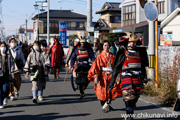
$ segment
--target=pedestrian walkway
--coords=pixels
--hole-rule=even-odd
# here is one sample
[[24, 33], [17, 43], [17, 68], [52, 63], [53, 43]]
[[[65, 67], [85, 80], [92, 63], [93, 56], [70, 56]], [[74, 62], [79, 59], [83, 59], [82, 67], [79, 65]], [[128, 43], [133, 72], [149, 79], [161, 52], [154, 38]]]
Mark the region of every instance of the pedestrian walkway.
[[[47, 82], [47, 84], [44, 96], [44, 101], [39, 103], [38, 105], [32, 103], [31, 82], [25, 80], [22, 76], [23, 81], [18, 100], [12, 101], [14, 102], [9, 101], [8, 107], [4, 109], [0, 109], [0, 120], [123, 120], [122, 117], [125, 114], [124, 103], [121, 97], [118, 97], [112, 104], [114, 111], [107, 113], [107, 114], [102, 112], [100, 104], [95, 95], [94, 90], [93, 83], [90, 83], [88, 88], [85, 90], [86, 95], [84, 100], [79, 100], [79, 92], [74, 92], [71, 87], [70, 80], [70, 73], [67, 77], [66, 83], [64, 82], [65, 72], [60, 74], [60, 80], [54, 81], [52, 75], [50, 75], [51, 81]], [[169, 112], [147, 102], [139, 100], [137, 104], [137, 110], [134, 112], [137, 118], [135, 119], [139, 120], [176, 120], [180, 119], [180, 117], [176, 118], [172, 117], [168, 116], [172, 112]], [[152, 117], [152, 115], [157, 115], [154, 117], [158, 117], [158, 115], [162, 115], [158, 118], [142, 118], [145, 117]]]

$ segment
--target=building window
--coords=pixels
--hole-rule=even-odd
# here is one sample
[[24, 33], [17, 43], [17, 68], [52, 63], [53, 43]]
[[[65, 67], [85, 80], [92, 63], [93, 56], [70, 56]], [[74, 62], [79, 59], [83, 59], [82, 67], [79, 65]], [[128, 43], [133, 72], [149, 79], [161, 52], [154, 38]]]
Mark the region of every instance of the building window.
[[124, 7], [123, 7], [122, 11], [123, 9], [123, 26], [126, 26], [131, 25], [136, 23], [136, 5], [132, 5]]
[[43, 21], [44, 25], [43, 32], [45, 35], [47, 32], [47, 20], [45, 20]]
[[162, 14], [165, 13], [165, 2], [163, 1], [159, 2], [158, 3], [158, 14]]
[[77, 22], [77, 29], [84, 30], [85, 28], [84, 22]]
[[110, 16], [110, 23], [121, 23], [121, 16]]
[[85, 28], [84, 22], [68, 22], [70, 21], [66, 22], [67, 24], [67, 29], [70, 30], [84, 30]]
[[[52, 34], [59, 34], [59, 24], [58, 20], [50, 20], [49, 23], [49, 33]], [[43, 23], [43, 33], [46, 34], [47, 32], [47, 20], [44, 20]]]
[[109, 21], [109, 16], [106, 16], [105, 20], [106, 18], [106, 21]]

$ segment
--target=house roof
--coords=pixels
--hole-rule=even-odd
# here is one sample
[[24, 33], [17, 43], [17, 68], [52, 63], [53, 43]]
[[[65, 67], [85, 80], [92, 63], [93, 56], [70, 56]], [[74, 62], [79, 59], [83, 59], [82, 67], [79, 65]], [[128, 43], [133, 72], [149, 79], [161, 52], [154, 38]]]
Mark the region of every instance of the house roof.
[[110, 28], [106, 22], [102, 19], [99, 19], [96, 23], [94, 27], [96, 30], [110, 30]]
[[112, 2], [106, 2], [105, 4], [104, 2], [103, 8], [102, 6], [101, 10], [97, 11], [96, 14], [100, 14], [104, 12], [113, 11], [121, 11], [121, 8], [120, 10], [119, 5], [122, 3]]
[[[50, 10], [49, 13], [50, 16], [48, 17], [53, 18], [62, 18], [77, 19], [85, 19], [88, 17], [86, 15], [79, 13], [73, 12], [75, 11], [67, 10]], [[39, 13], [39, 18], [47, 18], [47, 12], [45, 12], [40, 14]], [[31, 19], [34, 20], [38, 18], [38, 14], [36, 15]]]
[[[111, 33], [117, 33], [126, 32], [130, 32], [132, 28], [132, 25], [128, 25], [130, 26], [121, 27], [111, 31], [113, 32]], [[148, 23], [146, 20], [145, 22], [137, 23], [139, 24], [134, 24], [135, 31], [137, 28], [143, 27], [148, 25]]]
[[180, 8], [176, 8], [173, 12], [166, 17], [161, 23], [161, 28], [164, 28], [170, 21], [171, 23], [171, 20], [175, 18], [180, 12]]

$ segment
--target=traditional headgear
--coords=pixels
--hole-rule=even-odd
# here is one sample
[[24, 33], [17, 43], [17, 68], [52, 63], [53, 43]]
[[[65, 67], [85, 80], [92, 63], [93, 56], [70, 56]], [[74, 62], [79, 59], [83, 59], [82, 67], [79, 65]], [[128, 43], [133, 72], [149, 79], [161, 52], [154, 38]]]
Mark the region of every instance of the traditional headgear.
[[80, 41], [81, 43], [86, 42], [87, 42], [85, 38], [82, 38]]
[[122, 36], [121, 39], [117, 44], [120, 45], [127, 46], [129, 38], [127, 37], [129, 36]]
[[91, 40], [89, 39], [85, 40], [88, 42], [86, 43], [91, 43]]
[[79, 38], [76, 38], [74, 41], [78, 43], [79, 43], [80, 39], [79, 41]]
[[57, 37], [56, 38], [55, 36], [54, 41], [59, 41]]
[[134, 31], [133, 33], [127, 32], [126, 33], [129, 39], [129, 41], [136, 42], [140, 39], [134, 34]]

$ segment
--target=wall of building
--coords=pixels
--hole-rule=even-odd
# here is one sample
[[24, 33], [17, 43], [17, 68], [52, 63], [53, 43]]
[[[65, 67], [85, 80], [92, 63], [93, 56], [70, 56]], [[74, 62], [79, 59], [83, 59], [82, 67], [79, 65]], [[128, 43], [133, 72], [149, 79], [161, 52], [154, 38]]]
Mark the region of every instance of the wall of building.
[[[108, 14], [101, 15], [101, 19], [105, 20], [105, 21], [109, 26], [110, 22], [110, 18], [111, 14], [107, 13]], [[107, 18], [108, 18], [108, 19], [107, 20]]]
[[[86, 22], [86, 19], [49, 19], [52, 20], [58, 20], [60, 24], [60, 22], [63, 22], [71, 21], [76, 22]], [[75, 34], [77, 34], [77, 31], [80, 31], [82, 36], [84, 35], [85, 30], [67, 30], [67, 36]], [[38, 29], [37, 24], [37, 20], [35, 20], [34, 25], [34, 40], [36, 40], [38, 35], [38, 34], [37, 27]], [[50, 34], [50, 42], [53, 43], [53, 39], [55, 36], [59, 36], [61, 34]], [[39, 39], [47, 39], [47, 34], [39, 34]], [[39, 23], [40, 26], [39, 27], [43, 25], [42, 21], [41, 23]], [[40, 19], [40, 21], [47, 20], [45, 19]], [[42, 28], [40, 28], [40, 31], [42, 31]], [[86, 27], [86, 24], [85, 25]]]
[[121, 27], [121, 23], [111, 23], [110, 21], [110, 17], [113, 16], [121, 16], [121, 12], [119, 13], [110, 13], [112, 14], [108, 13], [103, 15], [101, 15], [101, 19], [104, 19], [106, 23], [110, 28], [114, 27], [118, 27], [116, 28]]
[[[136, 24], [140, 23], [141, 22], [147, 21], [146, 17], [145, 16], [144, 9], [140, 7], [139, 2], [139, 0], [126, 0], [120, 5], [121, 9], [123, 6], [133, 5], [131, 4], [136, 4]], [[167, 16], [175, 10], [178, 6], [178, 0], [158, 0], [158, 2], [165, 1], [165, 13], [161, 14], [159, 14], [158, 19], [160, 21], [164, 20]], [[121, 21], [123, 21], [123, 15], [122, 16]], [[121, 12], [122, 15], [123, 13], [123, 9]], [[123, 27], [123, 22], [121, 26]], [[153, 0], [148, 0], [151, 1], [155, 1]]]
[[173, 41], [180, 41], [180, 30], [179, 32], [180, 28], [180, 21], [179, 23], [180, 19], [180, 15], [177, 15], [174, 19], [165, 26], [162, 31], [163, 31], [163, 34], [167, 34], [168, 32], [172, 32]]
[[136, 0], [136, 24], [140, 23], [141, 22], [147, 21], [147, 18], [146, 20], [144, 9], [140, 6], [139, 1], [140, 0]]

